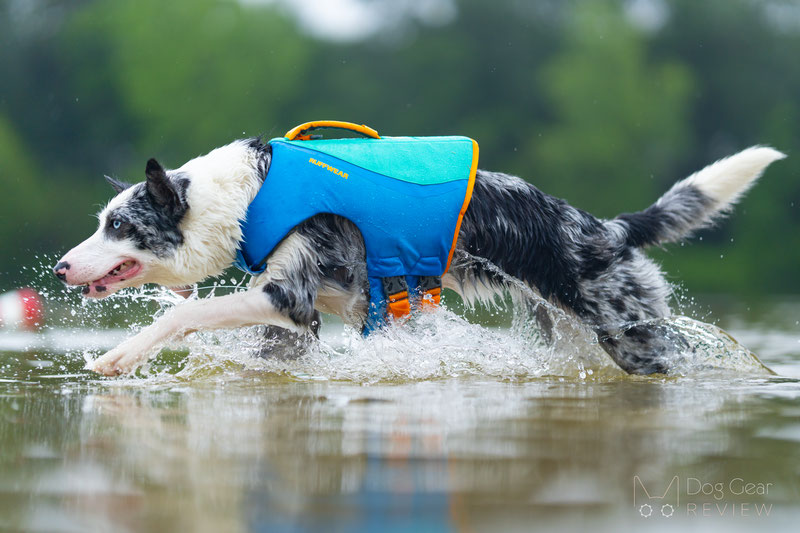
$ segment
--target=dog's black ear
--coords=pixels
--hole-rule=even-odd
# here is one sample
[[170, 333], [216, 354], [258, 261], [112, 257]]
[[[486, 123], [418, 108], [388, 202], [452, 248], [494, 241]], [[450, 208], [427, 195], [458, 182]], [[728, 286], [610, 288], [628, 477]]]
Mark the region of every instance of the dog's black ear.
[[132, 186], [131, 184], [117, 180], [114, 178], [106, 175], [104, 176], [106, 180], [111, 186], [115, 191], [118, 194], [128, 188]]
[[164, 207], [169, 207], [174, 209], [181, 208], [183, 204], [181, 196], [169, 179], [164, 168], [159, 164], [157, 160], [151, 158], [147, 163], [145, 171], [146, 177], [146, 185], [147, 191], [155, 203]]

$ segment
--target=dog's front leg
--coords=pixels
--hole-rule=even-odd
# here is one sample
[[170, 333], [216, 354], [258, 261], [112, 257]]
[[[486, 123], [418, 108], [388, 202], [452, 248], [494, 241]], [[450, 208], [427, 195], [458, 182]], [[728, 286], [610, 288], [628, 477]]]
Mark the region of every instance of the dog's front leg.
[[218, 297], [188, 301], [173, 308], [158, 320], [118, 346], [87, 365], [87, 368], [109, 376], [132, 372], [166, 342], [177, 339], [197, 330], [206, 329], [236, 328], [261, 324], [270, 324], [293, 330], [298, 329], [298, 325], [285, 314], [279, 311], [265, 292], [258, 290], [254, 290]]

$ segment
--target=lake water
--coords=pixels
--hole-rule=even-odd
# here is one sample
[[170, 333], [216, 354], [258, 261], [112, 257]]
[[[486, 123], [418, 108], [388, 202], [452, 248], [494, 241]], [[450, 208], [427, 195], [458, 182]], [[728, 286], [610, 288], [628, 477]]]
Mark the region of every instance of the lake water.
[[193, 335], [184, 353], [164, 353], [135, 378], [101, 379], [83, 370], [84, 361], [128, 335], [128, 330], [103, 328], [92, 313], [121, 305], [112, 300], [105, 309], [77, 305], [78, 315], [66, 314], [39, 334], [0, 333], [0, 530], [49, 531], [569, 531], [672, 530], [678, 527], [704, 531], [796, 531], [800, 513], [800, 301], [787, 301], [751, 306], [723, 302], [691, 310], [709, 322], [713, 320], [758, 355], [776, 374], [767, 373], [748, 351], [714, 328], [681, 319], [674, 326], [694, 338], [693, 353], [674, 376], [632, 377], [619, 372], [596, 347], [564, 324], [556, 348], [547, 348], [525, 319], [485, 316], [482, 327], [446, 311], [418, 318], [414, 324], [365, 340], [333, 323], [323, 329], [323, 343], [296, 361], [256, 359], [251, 353], [261, 330]]

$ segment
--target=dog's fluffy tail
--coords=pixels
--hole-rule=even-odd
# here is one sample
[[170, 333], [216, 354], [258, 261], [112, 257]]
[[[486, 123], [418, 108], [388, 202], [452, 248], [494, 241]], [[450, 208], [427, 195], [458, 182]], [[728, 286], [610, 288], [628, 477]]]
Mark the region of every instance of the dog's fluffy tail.
[[625, 228], [627, 244], [637, 247], [679, 241], [691, 235], [693, 231], [711, 225], [729, 211], [733, 206], [761, 175], [768, 165], [785, 157], [782, 153], [769, 147], [754, 146], [727, 158], [718, 161], [678, 182], [655, 203], [641, 212], [621, 215], [613, 220]]

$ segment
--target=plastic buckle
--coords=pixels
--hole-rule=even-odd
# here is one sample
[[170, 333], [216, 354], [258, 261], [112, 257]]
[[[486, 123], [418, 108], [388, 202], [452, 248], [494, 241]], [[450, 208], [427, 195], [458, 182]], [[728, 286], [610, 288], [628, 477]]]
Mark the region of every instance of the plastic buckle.
[[418, 282], [421, 295], [420, 302], [421, 309], [432, 309], [440, 305], [441, 293], [442, 288], [441, 283], [441, 276], [420, 276]]
[[387, 307], [388, 313], [396, 319], [402, 318], [410, 315], [411, 310], [410, 305], [408, 287], [404, 276], [393, 276], [391, 277], [382, 278], [382, 283], [387, 302]]

